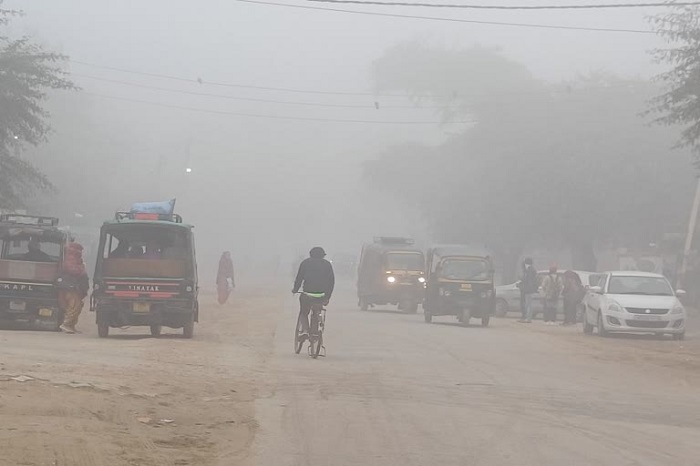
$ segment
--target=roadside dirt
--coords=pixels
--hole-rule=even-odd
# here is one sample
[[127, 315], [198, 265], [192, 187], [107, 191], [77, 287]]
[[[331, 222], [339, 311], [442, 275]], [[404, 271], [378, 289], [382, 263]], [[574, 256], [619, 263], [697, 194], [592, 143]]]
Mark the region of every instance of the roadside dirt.
[[147, 336], [148, 328], [112, 330], [113, 338], [97, 339], [93, 315], [85, 310], [79, 323], [86, 333], [78, 335], [31, 331], [0, 331], [0, 465], [104, 466], [211, 465], [250, 465], [249, 448], [257, 429], [253, 401], [256, 396], [255, 381], [268, 356], [276, 319], [275, 312], [281, 308], [277, 298], [249, 291], [246, 295], [235, 294], [226, 306], [219, 306], [211, 295], [203, 296], [201, 320], [193, 340], [182, 339], [175, 331], [158, 339]]

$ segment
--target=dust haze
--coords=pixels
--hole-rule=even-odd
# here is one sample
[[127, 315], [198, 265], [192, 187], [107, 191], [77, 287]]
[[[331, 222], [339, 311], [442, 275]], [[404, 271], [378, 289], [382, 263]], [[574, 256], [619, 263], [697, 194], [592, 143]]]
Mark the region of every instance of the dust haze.
[[[227, 464], [296, 465], [427, 465], [696, 464], [700, 424], [687, 410], [698, 403], [700, 267], [693, 217], [698, 158], [693, 144], [683, 144], [685, 121], [659, 124], [654, 101], [673, 83], [656, 78], [670, 68], [654, 51], [672, 46], [653, 30], [659, 7], [576, 10], [469, 10], [289, 1], [206, 0], [93, 1], [5, 0], [0, 7], [24, 12], [1, 27], [11, 37], [25, 37], [66, 57], [58, 62], [78, 90], [50, 90], [45, 104], [51, 131], [42, 144], [24, 146], [22, 153], [56, 188], [28, 195], [24, 211], [59, 217], [85, 247], [88, 274], [93, 275], [101, 225], [136, 202], [177, 199], [175, 211], [195, 228], [201, 311], [195, 340], [143, 339], [125, 325], [113, 339], [98, 339], [87, 303], [80, 322], [86, 333], [75, 336], [91, 354], [65, 339], [47, 346], [44, 333], [0, 335], [9, 359], [0, 358], [0, 407], [30, 438], [20, 441], [0, 427], [0, 450], [15, 448], [7, 464], [103, 465]], [[493, 309], [483, 314], [430, 311], [422, 296], [405, 305], [402, 297], [369, 302], [356, 290], [359, 255], [375, 237], [411, 238], [430, 261], [436, 244], [465, 244], [479, 249]], [[328, 313], [328, 357], [317, 362], [291, 351], [299, 303], [289, 296], [299, 264], [313, 246], [322, 246], [333, 263], [353, 262], [338, 278]], [[654, 272], [669, 288], [669, 303], [616, 305], [652, 314], [655, 306], [687, 316], [663, 338], [634, 335], [592, 340], [591, 332], [606, 336], [601, 305], [615, 279], [607, 270]], [[531, 326], [525, 306], [526, 257], [540, 284], [532, 292], [546, 318], [547, 299], [541, 285], [548, 271], [578, 270], [586, 294], [568, 327]], [[98, 436], [79, 447], [58, 446], [32, 426], [33, 407], [7, 408], [9, 396], [27, 396], [42, 381], [34, 395], [54, 399], [52, 389], [66, 390], [60, 414], [41, 400], [35, 412], [47, 413], [47, 429], [75, 429]], [[228, 305], [214, 300], [220, 256], [230, 250], [237, 280]], [[426, 294], [442, 266], [422, 271], [403, 271]], [[574, 4], [563, 0], [502, 1], [504, 5]], [[32, 378], [4, 390], [4, 374]], [[43, 445], [21, 462], [34, 437]], [[639, 329], [656, 329], [650, 317]], [[464, 22], [430, 20], [425, 16], [457, 19]]]

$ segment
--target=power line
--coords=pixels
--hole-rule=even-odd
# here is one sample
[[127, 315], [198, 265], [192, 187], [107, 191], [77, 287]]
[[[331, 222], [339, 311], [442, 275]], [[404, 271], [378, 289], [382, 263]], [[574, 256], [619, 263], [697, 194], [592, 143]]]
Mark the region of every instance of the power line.
[[647, 30], [591, 27], [579, 26], [548, 25], [546, 24], [526, 23], [487, 21], [462, 19], [458, 18], [437, 17], [417, 15], [396, 14], [376, 12], [350, 10], [338, 8], [329, 8], [290, 4], [259, 0], [233, 0], [239, 2], [244, 3], [300, 9], [333, 12], [370, 16], [375, 16], [448, 22], [514, 27], [561, 30], [571, 30], [601, 32], [631, 33], [636, 34], [655, 34], [655, 31]]
[[565, 5], [493, 5], [471, 4], [446, 4], [424, 3], [414, 3], [372, 0], [305, 0], [311, 2], [322, 3], [345, 4], [419, 7], [444, 8], [477, 9], [480, 10], [573, 10], [596, 9], [648, 8], [653, 7], [700, 6], [700, 2], [696, 1], [684, 2], [671, 2], [637, 3], [593, 4]]
[[352, 108], [377, 110], [386, 108], [393, 109], [445, 109], [449, 106], [427, 106], [405, 105], [383, 105], [377, 102], [373, 102], [369, 104], [332, 104], [298, 101], [292, 101], [269, 99], [233, 96], [222, 94], [199, 92], [167, 88], [112, 79], [103, 78], [75, 73], [70, 73], [74, 76], [86, 79], [129, 86], [139, 88], [168, 92], [196, 96], [211, 97], [232, 100], [290, 105], [336, 108]]
[[376, 94], [369, 92], [339, 91], [328, 91], [308, 89], [301, 89], [265, 86], [250, 85], [246, 84], [206, 81], [200, 78], [195, 79], [156, 73], [138, 71], [102, 65], [71, 59], [72, 63], [99, 69], [114, 71], [131, 74], [173, 80], [197, 84], [233, 88], [240, 88], [260, 90], [310, 94], [327, 95], [362, 96], [380, 96], [389, 97], [396, 96], [403, 97], [402, 95], [390, 94]]
[[[316, 122], [350, 123], [369, 124], [392, 125], [437, 125], [442, 123], [438, 121], [399, 121], [377, 120], [347, 119], [320, 118], [270, 115], [247, 113], [222, 111], [175, 105], [129, 98], [120, 97], [90, 92], [83, 91], [84, 94], [107, 99], [136, 103], [160, 107], [211, 114], [265, 119]], [[468, 124], [468, 121], [455, 121], [449, 123], [460, 124]]]

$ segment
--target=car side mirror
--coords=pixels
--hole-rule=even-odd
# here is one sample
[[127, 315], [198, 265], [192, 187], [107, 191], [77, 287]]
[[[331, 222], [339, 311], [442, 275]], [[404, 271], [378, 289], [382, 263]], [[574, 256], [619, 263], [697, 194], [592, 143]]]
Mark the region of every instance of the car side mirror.
[[592, 286], [588, 289], [593, 293], [598, 294], [602, 294], [603, 292], [602, 287], [598, 286]]
[[682, 289], [677, 289], [675, 293], [678, 297], [682, 297], [686, 295], [687, 293], [686, 291]]

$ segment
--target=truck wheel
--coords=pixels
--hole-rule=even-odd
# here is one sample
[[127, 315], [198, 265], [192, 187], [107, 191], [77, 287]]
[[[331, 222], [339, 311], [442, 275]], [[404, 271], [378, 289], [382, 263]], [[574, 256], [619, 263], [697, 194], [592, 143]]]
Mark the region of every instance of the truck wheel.
[[424, 319], [426, 323], [431, 323], [432, 321], [432, 316], [431, 312], [427, 309], [424, 308]]
[[109, 325], [107, 324], [102, 323], [98, 323], [98, 335], [100, 338], [104, 338], [108, 337], [109, 333]]
[[482, 327], [488, 327], [488, 326], [490, 322], [490, 315], [486, 315], [482, 317], [482, 319], [481, 323]]
[[150, 328], [150, 332], [152, 336], [156, 337], [161, 335], [162, 327], [161, 325], [151, 325]]
[[465, 309], [459, 317], [459, 321], [461, 322], [462, 326], [466, 326], [465, 327], [469, 326], [471, 317], [471, 312], [469, 309]]
[[189, 339], [193, 338], [194, 334], [194, 319], [193, 316], [189, 322], [183, 327], [183, 337], [187, 339]]

